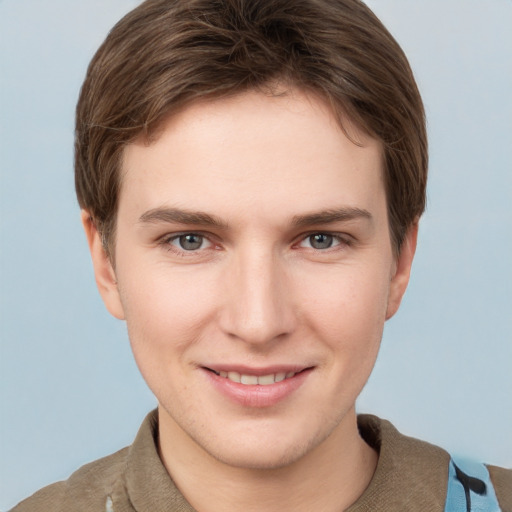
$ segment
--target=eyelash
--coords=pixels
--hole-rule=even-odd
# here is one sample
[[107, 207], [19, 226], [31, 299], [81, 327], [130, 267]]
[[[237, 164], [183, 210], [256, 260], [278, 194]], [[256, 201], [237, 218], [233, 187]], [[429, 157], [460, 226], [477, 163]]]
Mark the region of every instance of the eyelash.
[[295, 245], [299, 245], [304, 242], [311, 240], [312, 237], [321, 235], [332, 239], [331, 241], [337, 242], [336, 244], [322, 249], [311, 247], [311, 242], [309, 247], [317, 252], [327, 252], [331, 250], [335, 250], [340, 247], [342, 248], [351, 246], [353, 242], [352, 238], [345, 234], [335, 233], [330, 232], [326, 231], [315, 231], [302, 235], [299, 241]]
[[169, 251], [182, 256], [186, 255], [200, 252], [200, 248], [197, 250], [180, 248], [172, 244], [172, 242], [178, 240], [183, 237], [192, 236], [201, 238], [201, 245], [205, 241], [213, 246], [215, 245], [210, 239], [207, 235], [200, 232], [183, 232], [179, 233], [175, 233], [171, 235], [167, 235], [162, 238], [159, 242], [159, 244], [165, 247]]
[[[191, 231], [187, 232], [175, 233], [162, 237], [159, 242], [159, 245], [164, 246], [166, 250], [180, 256], [184, 257], [202, 253], [204, 249], [215, 248], [216, 244], [211, 239], [211, 235], [200, 232]], [[353, 245], [353, 239], [349, 235], [337, 233], [333, 233], [328, 231], [315, 231], [302, 234], [298, 240], [291, 246], [300, 248], [301, 243], [309, 241], [309, 246], [304, 249], [310, 249], [318, 253], [325, 253], [343, 249]], [[206, 248], [189, 249], [189, 250], [175, 246], [172, 242], [188, 236], [201, 237], [201, 246], [205, 241], [211, 246]], [[320, 235], [330, 238], [336, 244], [320, 249], [311, 246], [311, 238]]]

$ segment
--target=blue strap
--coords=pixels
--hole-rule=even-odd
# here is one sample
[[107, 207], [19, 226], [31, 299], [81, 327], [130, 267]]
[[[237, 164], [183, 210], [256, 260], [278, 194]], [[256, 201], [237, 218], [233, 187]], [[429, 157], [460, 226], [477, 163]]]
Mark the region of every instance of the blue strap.
[[501, 512], [488, 470], [484, 464], [477, 463], [463, 459], [452, 457], [449, 468], [447, 495], [445, 508], [445, 512]]

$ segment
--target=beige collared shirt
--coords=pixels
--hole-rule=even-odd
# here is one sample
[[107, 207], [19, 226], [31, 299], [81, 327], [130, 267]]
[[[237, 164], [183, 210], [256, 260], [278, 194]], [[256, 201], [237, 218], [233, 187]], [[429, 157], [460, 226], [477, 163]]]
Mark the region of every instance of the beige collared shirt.
[[[132, 445], [113, 454], [84, 466], [71, 475], [68, 480], [45, 487], [15, 507], [11, 512], [195, 512], [174, 484], [160, 460], [157, 449], [158, 443], [157, 411], [153, 411], [146, 417]], [[345, 512], [444, 512], [450, 455], [438, 447], [400, 434], [389, 422], [370, 415], [359, 415], [358, 420], [360, 432], [364, 440], [379, 452], [379, 459], [376, 471], [368, 487], [360, 498]], [[502, 512], [512, 512], [512, 470], [488, 466]]]

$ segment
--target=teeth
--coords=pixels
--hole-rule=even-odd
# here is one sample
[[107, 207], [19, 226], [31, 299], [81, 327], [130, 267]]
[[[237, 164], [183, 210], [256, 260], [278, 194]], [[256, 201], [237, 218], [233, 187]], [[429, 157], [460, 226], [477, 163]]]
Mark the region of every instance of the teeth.
[[271, 374], [270, 375], [260, 376], [257, 378], [258, 384], [263, 385], [267, 385], [275, 383], [275, 375]]
[[258, 384], [258, 378], [257, 376], [249, 375], [243, 375], [243, 373], [240, 377], [240, 383], [248, 385], [254, 385]]
[[234, 382], [240, 383], [241, 381], [241, 375], [237, 372], [228, 372], [227, 377], [230, 380]]
[[295, 374], [295, 372], [279, 373], [260, 376], [242, 374], [233, 371], [229, 372], [221, 371], [217, 374], [223, 378], [227, 378], [233, 382], [240, 383], [246, 385], [270, 385], [284, 380], [293, 377]]

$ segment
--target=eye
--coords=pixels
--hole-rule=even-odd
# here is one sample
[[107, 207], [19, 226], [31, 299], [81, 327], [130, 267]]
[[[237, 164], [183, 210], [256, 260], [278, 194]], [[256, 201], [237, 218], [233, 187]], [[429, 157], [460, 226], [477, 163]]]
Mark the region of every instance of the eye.
[[341, 237], [332, 234], [326, 233], [315, 233], [308, 236], [301, 241], [299, 245], [303, 247], [310, 248], [317, 250], [325, 250], [337, 246], [341, 245], [344, 241]]
[[167, 242], [174, 247], [179, 250], [186, 251], [196, 251], [200, 249], [204, 249], [210, 246], [212, 244], [204, 236], [196, 233], [187, 233], [185, 234], [177, 235], [172, 237], [167, 240]]

